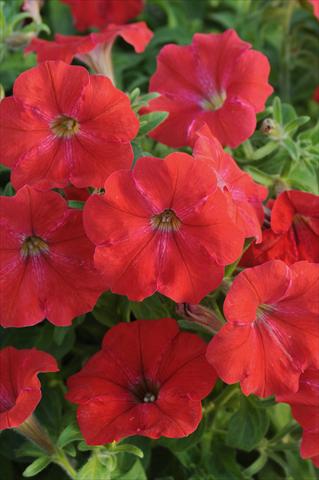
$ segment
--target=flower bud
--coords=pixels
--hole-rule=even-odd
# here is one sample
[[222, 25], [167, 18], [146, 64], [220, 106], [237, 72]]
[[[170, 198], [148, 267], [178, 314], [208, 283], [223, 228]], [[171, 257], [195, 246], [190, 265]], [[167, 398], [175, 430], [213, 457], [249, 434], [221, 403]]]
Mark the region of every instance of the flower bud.
[[36, 36], [35, 32], [26, 32], [28, 33], [23, 32], [15, 31], [17, 32], [12, 32], [10, 35], [5, 38], [5, 42], [8, 47], [12, 50], [18, 50], [23, 48], [27, 46], [32, 39]]
[[220, 330], [223, 325], [223, 323], [216, 315], [212, 310], [202, 305], [198, 304], [191, 304], [183, 303], [177, 305], [177, 313], [186, 320], [192, 321], [201, 326], [207, 330], [211, 333], [215, 333]]
[[272, 119], [268, 118], [266, 118], [262, 123], [260, 129], [261, 132], [266, 135], [271, 135], [275, 129], [276, 128], [276, 124], [275, 123]]

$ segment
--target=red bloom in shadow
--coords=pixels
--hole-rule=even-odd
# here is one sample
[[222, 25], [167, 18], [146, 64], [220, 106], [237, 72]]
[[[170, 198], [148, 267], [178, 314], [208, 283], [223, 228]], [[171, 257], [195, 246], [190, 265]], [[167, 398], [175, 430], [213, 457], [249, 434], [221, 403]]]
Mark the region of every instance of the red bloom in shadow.
[[1, 229], [0, 244], [0, 280], [1, 302], [0, 324], [5, 327], [20, 327], [33, 325], [46, 318], [55, 325], [70, 325], [73, 318], [91, 310], [105, 286], [100, 276], [95, 270], [93, 264], [93, 256], [94, 248], [85, 235], [82, 223], [82, 211], [68, 208], [65, 200], [56, 192], [40, 192], [27, 186], [20, 189], [15, 197], [0, 197], [0, 225]]
[[80, 201], [85, 202], [90, 196], [88, 189], [78, 189], [75, 187], [71, 185], [69, 185], [63, 189], [64, 194], [65, 198], [69, 201]]
[[106, 195], [92, 195], [84, 207], [84, 223], [87, 234], [96, 246], [94, 260], [96, 265], [106, 276], [113, 292], [126, 295], [131, 299], [140, 300], [158, 291], [178, 302], [197, 303], [208, 293], [218, 286], [223, 277], [224, 265], [232, 263], [240, 256], [243, 246], [243, 235], [232, 219], [232, 206], [228, 204], [227, 199], [217, 187], [216, 178], [211, 168], [183, 153], [173, 153], [163, 160], [144, 156], [138, 160], [133, 170], [119, 171], [111, 175], [105, 184]]
[[12, 97], [5, 98], [0, 104], [0, 134], [3, 149], [6, 153], [2, 160], [4, 164], [12, 169], [12, 183], [16, 189], [26, 184], [36, 185], [43, 189], [49, 189], [55, 187], [63, 187], [71, 183], [79, 188], [90, 186], [101, 187], [108, 176], [114, 171], [120, 168], [129, 168], [133, 157], [133, 151], [130, 142], [138, 132], [139, 124], [126, 95], [114, 87], [108, 79], [103, 76], [90, 76], [85, 68], [67, 65], [63, 62], [46, 62], [21, 74], [15, 82]]
[[177, 438], [187, 436], [196, 429], [201, 419], [201, 400], [209, 394], [216, 381], [216, 374], [205, 358], [206, 344], [194, 334], [181, 332], [176, 321], [172, 319], [140, 320], [129, 323], [121, 323], [109, 330], [104, 338], [102, 350], [93, 356], [81, 371], [68, 379], [68, 392], [66, 398], [79, 405], [77, 415], [80, 428], [88, 444], [99, 445], [133, 435], [139, 435], [155, 438], [162, 436]]
[[285, 261], [288, 265], [300, 260], [319, 263], [319, 196], [304, 192], [291, 190], [283, 192], [273, 203], [271, 214], [271, 228], [267, 228], [263, 230], [262, 243], [258, 245], [253, 244], [242, 257], [241, 265], [250, 266], [260, 264], [273, 259], [280, 259]]
[[301, 458], [310, 458], [317, 467], [319, 467], [319, 370], [310, 368], [300, 376], [300, 384], [298, 392], [289, 394], [281, 395], [276, 397], [277, 401], [287, 403], [291, 406], [293, 416], [303, 429], [303, 434], [301, 446]]
[[241, 40], [234, 30], [228, 30], [221, 34], [195, 34], [191, 45], [185, 46], [167, 45], [161, 50], [157, 60], [157, 69], [150, 82], [150, 91], [160, 92], [161, 96], [151, 101], [148, 109], [152, 111], [169, 111], [169, 117], [150, 134], [153, 138], [172, 147], [181, 147], [189, 144], [189, 129], [192, 122], [207, 123], [213, 134], [224, 145], [235, 147], [251, 136], [256, 128], [256, 113], [264, 110], [265, 102], [274, 89], [267, 83], [270, 69], [268, 59], [261, 53], [250, 49], [251, 45]]
[[298, 390], [300, 374], [312, 364], [319, 366], [319, 265], [306, 262], [299, 262], [289, 267], [283, 261], [275, 260], [253, 268], [245, 270], [236, 277], [225, 299], [224, 310], [227, 323], [212, 340], [208, 346], [207, 357], [216, 370], [218, 375], [227, 383], [240, 382], [244, 395], [254, 394], [264, 397], [273, 394], [279, 394]]
[[213, 170], [216, 175], [219, 188], [226, 194], [229, 194], [234, 204], [234, 217], [238, 226], [242, 231], [245, 237], [254, 237], [260, 242], [262, 237], [261, 226], [264, 217], [262, 201], [267, 197], [267, 189], [260, 185], [256, 184], [250, 176], [239, 168], [234, 159], [227, 153], [223, 149], [221, 145], [218, 141], [211, 133], [207, 125], [196, 131], [193, 152], [195, 159], [199, 159], [205, 161]]
[[1, 370], [0, 391], [0, 430], [17, 427], [23, 423], [33, 412], [41, 399], [41, 385], [37, 375], [41, 372], [54, 372], [58, 371], [56, 360], [49, 354], [35, 349], [18, 350], [12, 347], [6, 347], [0, 351], [0, 366]]
[[[314, 100], [319, 103], [319, 86], [317, 86], [314, 92], [313, 97]], [[319, 6], [319, 3], [318, 4]]]
[[124, 23], [140, 14], [143, 8], [144, 0], [127, 0], [123, 1], [115, 0], [91, 0], [87, 1], [71, 0], [62, 0], [62, 2], [70, 6], [72, 14], [74, 18], [76, 28], [81, 31], [85, 30], [91, 27], [101, 28], [105, 27], [108, 23], [120, 24]]
[[70, 64], [75, 57], [89, 66], [97, 73], [108, 75], [110, 70], [109, 60], [109, 54], [114, 42], [118, 36], [122, 37], [126, 42], [132, 45], [137, 53], [143, 52], [154, 34], [150, 31], [144, 21], [132, 24], [124, 25], [110, 25], [104, 29], [102, 33], [92, 33], [86, 36], [67, 36], [59, 34], [55, 34], [55, 41], [48, 41], [37, 38], [33, 38], [29, 45], [26, 47], [25, 52], [36, 52], [38, 62], [43, 62], [49, 60], [60, 60]]

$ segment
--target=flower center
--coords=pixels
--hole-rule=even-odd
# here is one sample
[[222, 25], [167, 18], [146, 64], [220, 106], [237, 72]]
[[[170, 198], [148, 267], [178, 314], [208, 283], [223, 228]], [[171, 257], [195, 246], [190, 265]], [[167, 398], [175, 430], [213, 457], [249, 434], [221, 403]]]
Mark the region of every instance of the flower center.
[[256, 319], [258, 320], [262, 320], [266, 318], [271, 311], [273, 311], [273, 307], [270, 305], [265, 304], [261, 304], [257, 307], [256, 314]]
[[146, 392], [144, 396], [143, 401], [145, 403], [151, 403], [155, 401], [156, 399], [156, 398], [155, 394], [150, 392]]
[[227, 92], [223, 91], [222, 92], [214, 94], [208, 99], [203, 99], [201, 103], [202, 108], [205, 110], [211, 111], [215, 111], [221, 108], [223, 105], [226, 99], [226, 93]]
[[52, 121], [51, 125], [51, 129], [56, 136], [60, 137], [69, 138], [79, 132], [79, 124], [77, 120], [71, 117], [65, 116], [66, 115], [61, 115]]
[[164, 231], [169, 231], [173, 230], [175, 231], [179, 229], [181, 225], [181, 221], [180, 220], [176, 215], [174, 211], [170, 209], [166, 209], [161, 213], [152, 217], [151, 220], [151, 224], [154, 229], [158, 229]]
[[48, 252], [49, 248], [46, 242], [45, 242], [40, 238], [36, 236], [31, 236], [27, 238], [26, 238], [23, 243], [21, 249], [21, 255], [24, 257], [41, 255], [39, 254], [44, 253]]
[[132, 387], [132, 392], [136, 399], [139, 403], [152, 403], [156, 401], [158, 396], [159, 390], [159, 385], [158, 385], [151, 380], [143, 378], [141, 378], [138, 384], [134, 385], [133, 389]]

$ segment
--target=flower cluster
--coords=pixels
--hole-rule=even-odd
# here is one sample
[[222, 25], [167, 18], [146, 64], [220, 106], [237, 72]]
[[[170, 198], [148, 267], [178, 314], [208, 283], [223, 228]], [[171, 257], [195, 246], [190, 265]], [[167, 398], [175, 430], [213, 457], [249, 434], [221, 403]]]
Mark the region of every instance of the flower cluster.
[[[181, 331], [175, 318], [115, 320], [102, 341], [102, 349], [88, 359], [82, 369], [68, 378], [66, 399], [77, 405], [77, 422], [88, 445], [101, 445], [135, 435], [178, 438], [192, 434], [202, 419], [202, 400], [210, 394], [218, 377], [227, 384], [239, 383], [243, 395], [271, 396], [292, 406], [292, 414], [303, 429], [301, 455], [319, 465], [319, 430], [311, 417], [318, 418], [319, 378], [319, 196], [296, 190], [283, 190], [277, 197], [236, 163], [236, 153], [222, 147], [237, 147], [254, 134], [258, 117], [273, 89], [268, 82], [270, 67], [266, 55], [254, 50], [231, 29], [219, 34], [195, 34], [191, 45], [164, 45], [157, 59], [157, 69], [150, 81], [150, 101], [133, 108], [128, 95], [116, 88], [110, 49], [118, 35], [142, 53], [153, 36], [145, 22], [125, 24], [143, 10], [143, 0], [90, 0], [85, 7], [77, 0], [63, 0], [71, 9], [77, 29], [100, 28], [84, 36], [57, 35], [53, 41], [34, 38], [25, 50], [37, 52], [38, 65], [21, 74], [15, 81], [12, 95], [0, 101], [0, 134], [4, 153], [0, 161], [11, 170], [11, 183], [17, 193], [0, 198], [0, 253], [1, 327], [28, 327], [47, 320], [58, 327], [71, 325], [73, 319], [93, 310], [100, 296], [108, 290], [139, 303], [156, 292], [179, 304], [176, 314], [205, 327], [212, 336], [208, 345], [198, 334]], [[46, 352], [5, 347], [1, 351], [0, 428], [22, 428], [42, 398], [37, 373], [58, 371], [55, 359]], [[144, 121], [160, 111], [168, 112], [167, 118], [150, 130], [150, 138], [173, 148], [187, 147], [158, 158], [147, 152], [135, 156], [132, 141], [138, 142]], [[218, 308], [217, 295], [226, 293], [223, 308], [226, 323]], [[215, 313], [198, 303], [212, 296]], [[85, 63], [88, 68], [70, 64], [75, 59]]]

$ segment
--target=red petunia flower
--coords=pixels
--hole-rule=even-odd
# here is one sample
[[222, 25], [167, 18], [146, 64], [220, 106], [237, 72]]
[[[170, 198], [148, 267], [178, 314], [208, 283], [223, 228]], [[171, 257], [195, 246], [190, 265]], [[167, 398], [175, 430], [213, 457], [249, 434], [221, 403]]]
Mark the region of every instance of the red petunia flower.
[[77, 415], [80, 428], [87, 443], [91, 445], [100, 445], [134, 435], [140, 435], [152, 438], [163, 436], [174, 438], [186, 437], [196, 429], [201, 419], [201, 400], [209, 394], [216, 381], [216, 374], [205, 358], [206, 344], [194, 334], [181, 332], [176, 321], [172, 319], [140, 320], [129, 323], [121, 323], [110, 329], [104, 337], [102, 350], [93, 356], [81, 371], [68, 379], [68, 392], [66, 398], [79, 405]]
[[92, 33], [86, 36], [68, 36], [57, 34], [55, 36], [55, 41], [48, 41], [37, 38], [34, 38], [24, 51], [27, 52], [36, 52], [38, 62], [43, 62], [49, 60], [60, 60], [70, 64], [74, 57], [87, 64], [94, 71], [108, 76], [112, 75], [112, 69], [110, 72], [110, 52], [114, 42], [118, 36], [122, 37], [126, 42], [132, 45], [137, 53], [143, 52], [154, 34], [150, 31], [144, 21], [132, 24], [124, 25], [109, 25], [100, 33]]
[[0, 324], [5, 327], [20, 327], [33, 325], [46, 318], [55, 325], [70, 325], [73, 318], [91, 310], [105, 286], [93, 265], [93, 256], [94, 248], [85, 235], [82, 223], [82, 211], [68, 208], [65, 200], [56, 192], [41, 192], [26, 186], [21, 189], [14, 197], [0, 197], [0, 225], [1, 231], [0, 242], [0, 280], [1, 302]]
[[312, 364], [319, 368], [319, 265], [306, 262], [299, 262], [289, 267], [283, 261], [275, 260], [253, 268], [245, 270], [236, 277], [226, 297], [224, 308], [227, 323], [212, 340], [208, 347], [207, 358], [215, 368], [219, 376], [227, 383], [240, 382], [244, 395], [253, 393], [262, 397], [298, 390], [300, 374]]
[[256, 113], [263, 110], [267, 99], [274, 89], [268, 84], [269, 68], [268, 59], [261, 53], [250, 49], [251, 45], [241, 40], [234, 30], [228, 30], [221, 34], [195, 34], [191, 46], [166, 45], [161, 51], [157, 60], [157, 69], [150, 82], [150, 91], [160, 92], [161, 96], [151, 101], [149, 111], [169, 111], [169, 117], [150, 134], [155, 139], [172, 147], [181, 147], [189, 144], [189, 129], [192, 122], [207, 123], [213, 134], [224, 145], [236, 147], [252, 135], [256, 126]]
[[171, 298], [177, 302], [198, 303], [208, 293], [218, 286], [223, 277], [224, 265], [232, 263], [240, 256], [243, 246], [243, 234], [232, 220], [232, 209], [223, 193], [217, 187], [216, 178], [211, 168], [183, 153], [172, 153], [163, 160], [144, 156], [138, 160], [133, 170], [114, 172], [105, 183], [106, 195], [92, 195], [84, 207], [84, 223], [87, 234], [96, 246], [94, 259], [96, 266], [104, 272], [113, 292], [123, 294], [134, 300], [141, 300], [157, 291]]
[[241, 265], [248, 266], [256, 265], [274, 259], [280, 259], [290, 264], [300, 260], [305, 260], [317, 263], [319, 262], [319, 196], [305, 192], [292, 190], [283, 192], [273, 203], [271, 215], [271, 228], [263, 230], [262, 244], [258, 245], [253, 244], [245, 253], [241, 261]]
[[314, 100], [319, 103], [319, 86], [317, 86], [314, 92], [313, 97]]
[[256, 184], [250, 176], [239, 168], [233, 158], [227, 153], [223, 149], [221, 145], [218, 141], [211, 133], [207, 125], [196, 131], [194, 145], [193, 154], [195, 158], [205, 161], [213, 170], [216, 175], [219, 188], [227, 195], [228, 193], [234, 203], [235, 210], [234, 215], [237, 224], [242, 231], [245, 237], [255, 237], [259, 243], [262, 237], [261, 226], [264, 217], [262, 201], [267, 197], [267, 189], [260, 185]]
[[308, 0], [308, 2], [313, 8], [313, 13], [316, 18], [319, 19], [319, 0]]
[[276, 397], [277, 401], [287, 403], [291, 406], [293, 416], [303, 429], [303, 434], [301, 446], [301, 458], [310, 458], [317, 467], [319, 467], [319, 370], [310, 368], [300, 376], [300, 386], [298, 392], [289, 394], [281, 395]]
[[88, 0], [84, 1], [74, 0], [62, 0], [62, 2], [70, 6], [72, 14], [74, 18], [76, 28], [81, 31], [85, 30], [91, 27], [104, 28], [108, 23], [122, 24], [135, 17], [141, 13], [144, 4], [143, 0], [127, 0], [123, 1], [115, 0]]
[[37, 375], [41, 372], [54, 372], [58, 371], [56, 360], [48, 353], [34, 349], [18, 350], [12, 347], [6, 347], [0, 351], [0, 367], [1, 371], [0, 392], [0, 430], [17, 427], [23, 423], [33, 412], [41, 399], [41, 385]]
[[0, 136], [2, 140], [2, 147], [6, 154], [0, 161], [12, 169], [12, 183], [16, 189], [26, 184], [35, 185], [42, 189], [49, 189], [55, 187], [64, 187], [70, 183], [79, 188], [90, 186], [101, 187], [108, 176], [117, 169], [130, 167], [133, 157], [133, 152], [130, 142], [138, 131], [139, 123], [130, 106], [128, 97], [113, 86], [106, 77], [90, 75], [85, 68], [67, 65], [63, 62], [46, 62], [21, 74], [15, 82], [12, 97], [5, 98], [0, 104]]

